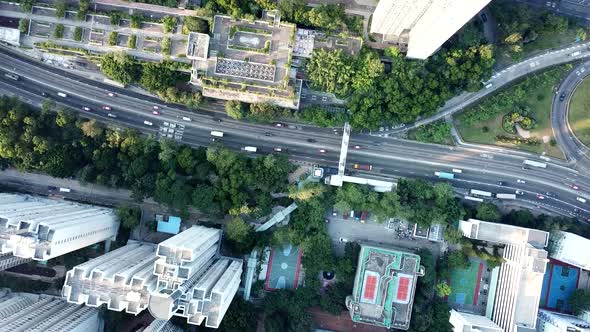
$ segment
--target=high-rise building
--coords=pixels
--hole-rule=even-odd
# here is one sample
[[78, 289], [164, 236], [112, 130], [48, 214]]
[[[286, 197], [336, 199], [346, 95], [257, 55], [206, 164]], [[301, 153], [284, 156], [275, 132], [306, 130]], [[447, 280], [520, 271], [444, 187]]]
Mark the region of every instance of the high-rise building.
[[115, 214], [111, 209], [59, 200], [52, 200], [28, 195], [0, 194], [0, 254], [11, 254], [17, 257], [43, 261], [107, 240], [114, 240], [118, 231], [119, 223]]
[[559, 231], [551, 234], [549, 246], [549, 250], [551, 258], [575, 266], [584, 270], [590, 270], [590, 259], [589, 255], [580, 255], [580, 248], [590, 248], [590, 240], [572, 233], [561, 231]]
[[6, 289], [0, 289], [0, 332], [18, 332], [22, 331], [33, 332], [97, 332], [102, 330], [98, 310], [90, 307], [72, 304], [68, 303], [62, 299], [54, 296], [24, 293], [13, 293]]
[[119, 311], [125, 309], [127, 313], [137, 314], [146, 309], [158, 320], [167, 320], [174, 316], [186, 317], [189, 323], [199, 325], [205, 320], [207, 327], [217, 328], [239, 287], [242, 271], [242, 260], [220, 256], [218, 251], [221, 238], [221, 230], [198, 226], [194, 226], [163, 242], [157, 246], [135, 242], [80, 265], [69, 271], [61, 294], [70, 302], [98, 306], [106, 303], [109, 310]]
[[413, 253], [368, 245], [361, 245], [354, 283], [353, 294], [346, 298], [346, 305], [349, 310], [352, 321], [381, 327], [405, 330], [409, 328], [416, 285], [418, 276], [424, 276], [424, 267], [420, 265], [420, 256]]
[[539, 309], [538, 316], [537, 331], [550, 332], [590, 332], [590, 323], [579, 317], [562, 314], [555, 312]]
[[407, 46], [407, 56], [411, 58], [425, 59], [434, 53], [448, 39], [483, 8], [492, 0], [380, 0], [373, 14], [370, 30], [371, 33], [381, 34], [385, 40], [390, 40]]
[[503, 332], [503, 329], [488, 318], [484, 316], [476, 315], [468, 313], [460, 312], [451, 309], [449, 321], [453, 327], [453, 332]]
[[487, 303], [486, 316], [507, 332], [512, 332], [522, 328], [535, 329], [538, 309], [540, 301], [542, 285], [548, 259], [548, 253], [543, 248], [547, 246], [549, 238], [549, 232], [502, 224], [471, 219], [459, 222], [459, 229], [465, 237], [495, 244], [503, 245], [502, 252], [503, 263], [492, 270], [490, 288]]

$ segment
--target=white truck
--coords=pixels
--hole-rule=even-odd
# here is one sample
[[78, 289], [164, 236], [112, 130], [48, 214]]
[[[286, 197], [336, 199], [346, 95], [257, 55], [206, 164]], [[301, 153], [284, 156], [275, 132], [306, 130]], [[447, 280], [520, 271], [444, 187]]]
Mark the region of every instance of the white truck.
[[62, 92], [58, 92], [57, 95], [64, 98], [67, 98], [67, 94]]
[[70, 188], [60, 187], [59, 190], [60, 192], [69, 193], [71, 192], [71, 189]]
[[515, 200], [516, 198], [516, 194], [509, 194], [501, 193], [497, 193], [496, 196], [497, 200], [498, 199]]
[[220, 131], [211, 131], [211, 136], [213, 136], [221, 138], [224, 136], [224, 133]]
[[242, 149], [248, 152], [256, 153], [257, 151], [257, 147], [249, 146], [247, 146]]

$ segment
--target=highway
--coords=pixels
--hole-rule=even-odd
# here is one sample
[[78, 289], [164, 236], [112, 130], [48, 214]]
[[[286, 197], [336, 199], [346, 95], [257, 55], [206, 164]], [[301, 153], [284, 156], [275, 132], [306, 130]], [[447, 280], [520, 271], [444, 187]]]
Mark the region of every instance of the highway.
[[[587, 61], [574, 68], [562, 82], [553, 98], [552, 104], [551, 123], [555, 137], [564, 154], [568, 160], [575, 164], [575, 168], [590, 175], [590, 161], [587, 156], [588, 152], [588, 148], [583, 145], [575, 136], [569, 125], [568, 119], [568, 115], [570, 100], [576, 88], [584, 79], [590, 75], [590, 61]], [[565, 96], [564, 100], [560, 100], [561, 95]]]
[[[218, 102], [206, 108], [212, 112], [195, 113], [139, 95], [69, 74], [62, 74], [59, 69], [48, 67], [30, 60], [24, 61], [2, 49], [0, 53], [0, 68], [3, 72], [0, 80], [0, 93], [19, 96], [29, 103], [39, 106], [45, 98], [41, 93], [46, 93], [60, 105], [70, 107], [84, 116], [98, 119], [114, 127], [129, 127], [138, 129], [147, 134], [156, 135], [165, 122], [184, 125], [181, 142], [193, 146], [208, 146], [212, 144], [210, 130], [219, 130], [225, 133], [221, 144], [236, 151], [247, 145], [259, 147], [259, 152], [270, 153], [276, 146], [287, 150], [291, 159], [297, 163], [316, 164], [337, 167], [341, 137], [330, 130], [309, 126], [288, 126], [278, 128], [270, 124], [260, 124], [235, 121], [222, 114], [223, 104]], [[441, 146], [410, 141], [353, 134], [347, 160], [349, 165], [354, 163], [374, 165], [370, 176], [390, 178], [402, 177], [435, 179], [434, 171], [450, 171], [453, 167], [464, 170], [452, 184], [460, 190], [477, 189], [500, 193], [513, 193], [518, 188], [526, 193], [518, 198], [520, 202], [565, 215], [572, 215], [575, 208], [580, 209], [576, 216], [585, 219], [590, 218], [590, 208], [575, 199], [579, 196], [590, 200], [590, 179], [587, 174], [567, 167], [567, 162], [551, 161], [547, 169], [522, 169], [523, 160], [529, 155], [511, 152], [483, 150], [472, 148]], [[19, 81], [10, 80], [2, 75], [6, 71], [15, 72], [22, 77]], [[111, 113], [116, 114], [118, 118], [109, 118], [101, 108], [106, 105], [112, 107]], [[547, 192], [555, 193], [557, 197], [540, 200], [535, 196]], [[154, 104], [159, 106], [161, 115], [151, 114]], [[57, 97], [57, 91], [68, 94], [67, 98]], [[107, 92], [116, 92], [116, 97], [109, 97]], [[504, 186], [497, 186], [497, 181], [505, 182]], [[353, 149], [352, 145], [360, 145], [360, 150]], [[89, 107], [91, 111], [83, 111], [81, 107]], [[191, 121], [183, 121], [182, 117], [190, 117]], [[575, 184], [581, 190], [575, 190], [571, 186]], [[149, 121], [153, 125], [145, 125], [143, 121]], [[327, 153], [320, 153], [319, 149], [325, 149]], [[526, 183], [517, 183], [518, 178]]]

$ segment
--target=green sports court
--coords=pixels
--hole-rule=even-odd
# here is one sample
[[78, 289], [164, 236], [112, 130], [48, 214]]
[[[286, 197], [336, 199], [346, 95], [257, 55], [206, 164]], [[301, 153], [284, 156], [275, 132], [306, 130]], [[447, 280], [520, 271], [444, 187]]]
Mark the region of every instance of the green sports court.
[[481, 282], [482, 274], [486, 264], [482, 261], [474, 258], [470, 258], [470, 267], [466, 269], [457, 268], [452, 270], [450, 277], [449, 284], [451, 288], [451, 293], [448, 297], [448, 301], [451, 306], [456, 307], [477, 305], [477, 304]]

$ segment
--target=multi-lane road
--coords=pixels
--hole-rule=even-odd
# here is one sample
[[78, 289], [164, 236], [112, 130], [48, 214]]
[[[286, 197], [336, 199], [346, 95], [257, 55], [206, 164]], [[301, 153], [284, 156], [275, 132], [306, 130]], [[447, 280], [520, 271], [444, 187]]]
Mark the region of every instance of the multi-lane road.
[[[193, 146], [208, 146], [212, 144], [210, 130], [224, 131], [223, 146], [238, 150], [247, 145], [258, 147], [260, 153], [271, 153], [276, 146], [285, 149], [293, 161], [337, 167], [341, 136], [334, 134], [331, 130], [302, 125], [278, 128], [272, 125], [242, 122], [230, 119], [223, 114], [223, 103], [216, 103], [206, 106], [205, 112], [196, 113], [171, 105], [164, 104], [154, 99], [69, 74], [0, 49], [0, 94], [15, 95], [34, 105], [40, 105], [46, 97], [43, 92], [60, 104], [78, 111], [84, 116], [98, 119], [116, 127], [130, 127], [138, 129], [147, 134], [157, 135], [164, 123], [175, 123], [184, 125], [181, 142]], [[411, 141], [352, 134], [351, 145], [359, 145], [360, 149], [349, 149], [348, 163], [373, 164], [373, 171], [367, 175], [386, 178], [399, 177], [422, 177], [434, 179], [434, 171], [450, 171], [453, 167], [464, 170], [452, 183], [455, 187], [465, 190], [473, 188], [499, 193], [514, 193], [516, 189], [524, 190], [525, 195], [519, 197], [518, 202], [532, 205], [565, 215], [573, 215], [585, 219], [590, 218], [590, 206], [577, 201], [576, 196], [590, 200], [590, 175], [570, 168], [566, 162], [552, 161], [546, 169], [522, 169], [523, 160], [533, 158], [529, 154], [510, 151], [493, 151], [474, 148], [454, 147], [426, 144]], [[20, 81], [14, 81], [4, 77], [4, 72], [15, 72], [22, 77]], [[101, 106], [110, 106], [117, 118], [109, 118]], [[155, 104], [160, 108], [160, 115], [151, 114]], [[65, 98], [57, 96], [57, 92], [64, 92], [69, 96]], [[557, 198], [545, 197], [547, 192], [555, 193]], [[537, 198], [538, 193], [545, 196], [543, 200]], [[114, 92], [117, 96], [109, 97], [108, 92]], [[82, 107], [88, 107], [92, 111], [83, 111]], [[182, 117], [189, 117], [192, 121], [185, 121]], [[503, 181], [504, 185], [498, 186], [497, 181]], [[146, 125], [143, 121], [148, 121], [153, 125]], [[321, 153], [319, 149], [325, 149], [327, 153]], [[572, 189], [574, 184], [579, 190]]]

